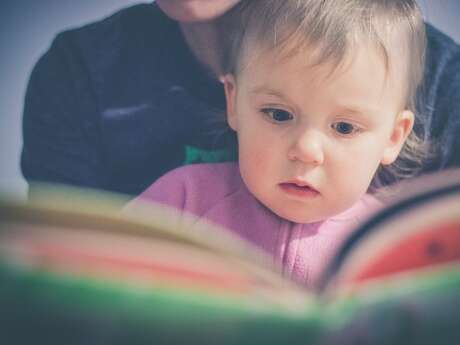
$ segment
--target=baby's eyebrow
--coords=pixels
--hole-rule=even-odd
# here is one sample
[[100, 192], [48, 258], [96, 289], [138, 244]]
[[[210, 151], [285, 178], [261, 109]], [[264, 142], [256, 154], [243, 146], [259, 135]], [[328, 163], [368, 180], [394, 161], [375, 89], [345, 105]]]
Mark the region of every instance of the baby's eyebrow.
[[287, 97], [281, 92], [277, 90], [264, 86], [257, 86], [259, 87], [255, 87], [249, 90], [249, 94], [254, 95], [258, 94], [262, 94], [276, 97], [282, 99], [286, 99]]
[[347, 114], [360, 116], [369, 117], [373, 114], [375, 114], [376, 110], [368, 107], [357, 105], [351, 105], [349, 106], [340, 106], [337, 108], [337, 112], [343, 112]]
[[362, 108], [354, 106], [339, 106], [338, 108], [337, 106], [336, 112], [340, 113], [344, 113], [352, 115], [364, 115], [368, 114], [369, 110]]

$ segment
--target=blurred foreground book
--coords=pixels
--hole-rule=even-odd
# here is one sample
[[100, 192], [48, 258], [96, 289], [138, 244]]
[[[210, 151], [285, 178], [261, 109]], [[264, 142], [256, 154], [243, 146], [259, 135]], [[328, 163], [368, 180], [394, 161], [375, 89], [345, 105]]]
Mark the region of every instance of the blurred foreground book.
[[460, 344], [460, 171], [452, 171], [414, 180], [397, 187], [399, 197], [358, 229], [335, 256], [316, 291], [309, 291], [284, 278], [263, 254], [218, 229], [191, 218], [179, 220], [172, 212], [157, 206], [147, 205], [127, 214], [119, 211], [125, 200], [116, 196], [69, 189], [45, 189], [42, 200], [26, 203], [17, 202], [9, 197], [0, 198], [0, 344], [251, 344]]

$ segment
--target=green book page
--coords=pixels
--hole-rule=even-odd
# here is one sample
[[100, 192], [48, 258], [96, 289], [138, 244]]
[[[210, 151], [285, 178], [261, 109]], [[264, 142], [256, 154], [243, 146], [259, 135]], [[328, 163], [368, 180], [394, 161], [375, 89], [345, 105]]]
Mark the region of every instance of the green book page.
[[[17, 267], [3, 266], [0, 272], [1, 281], [5, 282], [0, 287], [0, 304], [4, 313], [9, 315], [8, 320], [2, 324], [9, 329], [14, 329], [14, 325], [24, 325], [28, 328], [38, 320], [44, 328], [37, 330], [36, 336], [43, 337], [49, 331], [51, 339], [62, 340], [64, 335], [62, 329], [66, 329], [77, 320], [84, 320], [82, 324], [74, 324], [68, 334], [79, 338], [92, 337], [91, 333], [104, 332], [110, 339], [110, 343], [122, 344], [129, 334], [137, 339], [139, 344], [148, 344], [153, 340], [161, 339], [166, 342], [207, 343], [210, 339], [221, 344], [240, 344], [244, 343], [261, 344], [273, 344], [296, 339], [316, 339], [319, 331], [319, 321], [316, 303], [305, 303], [303, 312], [296, 311], [264, 302], [264, 297], [247, 299], [243, 296], [231, 296], [169, 286], [159, 287], [141, 287], [133, 285], [109, 282], [90, 278], [60, 275], [42, 271], [28, 272]], [[9, 335], [15, 339], [32, 335], [19, 333]]]

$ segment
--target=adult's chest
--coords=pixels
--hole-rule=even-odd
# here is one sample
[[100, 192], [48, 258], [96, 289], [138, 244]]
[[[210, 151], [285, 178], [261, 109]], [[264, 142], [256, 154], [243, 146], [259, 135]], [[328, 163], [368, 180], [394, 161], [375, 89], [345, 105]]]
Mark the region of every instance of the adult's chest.
[[152, 82], [142, 87], [126, 86], [106, 88], [99, 102], [99, 124], [102, 155], [114, 184], [121, 185], [129, 181], [136, 181], [139, 191], [146, 187], [166, 172], [183, 164], [185, 160], [186, 148], [191, 142], [196, 146], [205, 148], [214, 144], [212, 135], [207, 134], [213, 132], [213, 123], [211, 117], [214, 111], [210, 106], [197, 99], [181, 86], [163, 82]]

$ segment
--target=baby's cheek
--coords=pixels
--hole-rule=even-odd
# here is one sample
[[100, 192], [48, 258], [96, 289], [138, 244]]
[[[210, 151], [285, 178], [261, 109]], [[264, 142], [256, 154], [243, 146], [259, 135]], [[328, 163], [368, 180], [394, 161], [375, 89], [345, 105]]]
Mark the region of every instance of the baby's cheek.
[[338, 188], [336, 189], [334, 197], [336, 198], [337, 206], [344, 210], [350, 207], [354, 204], [367, 192], [370, 182], [371, 178], [366, 174], [360, 174], [360, 172], [357, 168], [353, 173], [349, 174], [344, 173], [341, 178], [342, 182]]
[[239, 161], [240, 169], [246, 170], [246, 173], [257, 174], [259, 175], [266, 171], [266, 169], [274, 169], [270, 166], [271, 164], [270, 155], [265, 148], [258, 148], [255, 146], [251, 146], [244, 150], [241, 150], [239, 154]]

